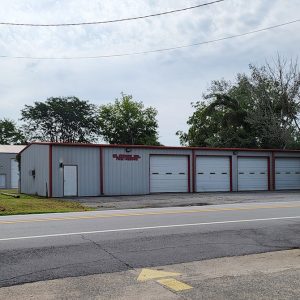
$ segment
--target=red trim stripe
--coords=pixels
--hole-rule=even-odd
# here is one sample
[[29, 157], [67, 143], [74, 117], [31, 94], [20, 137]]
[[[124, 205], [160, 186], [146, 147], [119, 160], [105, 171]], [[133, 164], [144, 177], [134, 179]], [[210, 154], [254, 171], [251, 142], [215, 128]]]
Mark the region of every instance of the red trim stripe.
[[50, 144], [49, 147], [49, 192], [48, 197], [51, 198], [52, 198], [52, 178], [53, 174], [52, 167], [52, 144]]
[[271, 189], [271, 176], [270, 161], [270, 157], [268, 157], [268, 191], [272, 190]]
[[275, 182], [276, 177], [276, 173], [275, 164], [276, 164], [275, 159], [275, 155], [273, 151], [272, 154], [272, 189], [270, 190], [274, 190], [272, 191], [276, 190], [276, 180]]
[[103, 173], [104, 175], [103, 169], [104, 171], [104, 164], [103, 155], [103, 151], [102, 147], [99, 147], [100, 157], [100, 191], [101, 195], [104, 195], [104, 177]]
[[190, 155], [187, 156], [188, 160], [188, 193], [191, 193], [191, 175], [190, 160]]
[[192, 150], [192, 192], [195, 193], [196, 189], [196, 161], [195, 150]]
[[233, 175], [232, 160], [232, 156], [229, 156], [229, 160], [230, 176], [230, 192], [234, 191], [233, 190]]

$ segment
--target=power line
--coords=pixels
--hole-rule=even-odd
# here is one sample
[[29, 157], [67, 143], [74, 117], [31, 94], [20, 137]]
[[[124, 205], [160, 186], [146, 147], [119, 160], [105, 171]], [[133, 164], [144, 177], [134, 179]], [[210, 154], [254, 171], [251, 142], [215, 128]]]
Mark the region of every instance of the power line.
[[185, 8], [172, 10], [158, 13], [141, 16], [124, 18], [120, 19], [101, 21], [84, 22], [76, 23], [66, 23], [50, 24], [46, 24], [24, 23], [4, 22], [0, 22], [0, 25], [20, 26], [37, 27], [52, 27], [73, 26], [92, 25], [103, 24], [114, 23], [119, 22], [130, 21], [148, 18], [159, 16], [176, 13], [194, 9], [214, 4], [219, 3], [224, 1], [226, 0], [218, 0], [214, 1], [200, 4], [193, 6], [187, 7]]
[[0, 55], [0, 58], [26, 59], [39, 60], [64, 60], [87, 59], [92, 59], [109, 58], [139, 55], [169, 51], [197, 46], [214, 43], [235, 38], [249, 35], [277, 28], [289, 25], [300, 22], [300, 18], [295, 20], [291, 21], [271, 26], [251, 31], [239, 34], [229, 36], [211, 40], [200, 42], [190, 44], [171, 47], [151, 50], [138, 52], [134, 52], [120, 53], [103, 55], [89, 56], [85, 56], [63, 57], [44, 57], [22, 56], [12, 56]]

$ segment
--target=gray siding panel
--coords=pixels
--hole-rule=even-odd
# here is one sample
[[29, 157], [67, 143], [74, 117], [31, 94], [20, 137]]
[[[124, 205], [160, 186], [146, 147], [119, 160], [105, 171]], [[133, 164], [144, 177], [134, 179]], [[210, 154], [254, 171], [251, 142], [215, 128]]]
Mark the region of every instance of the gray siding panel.
[[233, 151], [225, 151], [219, 150], [221, 151], [211, 150], [196, 150], [195, 153], [195, 155], [204, 155], [211, 156], [209, 155], [222, 156], [231, 156], [233, 155]]
[[65, 165], [78, 165], [78, 196], [100, 196], [100, 148], [98, 147], [62, 146], [57, 146], [53, 145], [52, 152], [52, 164], [53, 184], [52, 193], [53, 197], [63, 197], [63, 168], [58, 167], [61, 162]]
[[[103, 148], [104, 166], [104, 195], [130, 195], [149, 194], [149, 186], [150, 178], [149, 169], [150, 165], [149, 158], [151, 154], [154, 155], [160, 154], [165, 155], [169, 154], [172, 155], [191, 155], [193, 151], [188, 150], [140, 149], [136, 149], [132, 148], [130, 152], [126, 152], [126, 148]], [[141, 157], [137, 160], [118, 160], [112, 156], [116, 155], [138, 155]]]
[[274, 152], [274, 157], [284, 157], [299, 158], [300, 156], [300, 152]]
[[[36, 194], [40, 196], [45, 196], [49, 194], [49, 145], [43, 145], [33, 144], [21, 153], [21, 192], [28, 194]], [[35, 178], [29, 173], [33, 170], [35, 170]]]
[[[149, 159], [148, 150], [138, 149], [133, 149], [128, 154], [125, 149], [119, 148], [103, 148], [104, 168], [104, 195], [120, 195], [149, 194]], [[112, 156], [121, 154], [132, 155], [138, 155], [141, 157], [136, 161], [118, 160]]]
[[5, 175], [6, 179], [6, 184], [5, 188], [8, 189], [12, 188], [11, 187], [11, 159], [15, 159], [16, 158], [16, 154], [8, 153], [0, 153], [0, 175]]
[[[193, 191], [193, 162], [192, 157], [193, 151], [190, 149], [167, 149], [144, 148], [108, 147], [102, 146], [103, 169], [101, 168], [100, 153], [100, 146], [57, 145], [53, 144], [52, 149], [52, 189], [53, 197], [63, 197], [64, 178], [63, 177], [63, 169], [59, 164], [68, 165], [74, 165], [78, 166], [78, 196], [99, 196], [101, 193], [101, 174], [103, 171], [103, 191], [104, 195], [132, 195], [149, 194], [150, 190], [149, 186], [150, 182], [150, 159], [151, 155], [185, 155], [189, 156], [190, 166], [190, 191]], [[31, 144], [21, 155], [21, 187], [23, 193], [34, 194], [45, 196], [49, 193], [49, 145]], [[237, 191], [238, 181], [238, 156], [270, 157], [271, 183], [273, 179], [272, 168], [273, 170], [272, 157], [300, 157], [300, 153], [282, 152], [275, 152], [272, 156], [272, 152], [267, 151], [217, 150], [202, 149], [200, 150], [194, 150], [195, 157], [199, 155], [218, 156], [228, 156], [232, 158], [232, 185], [233, 191]], [[0, 154], [0, 174], [8, 174], [6, 181], [10, 186], [10, 159], [16, 155]], [[137, 160], [120, 159], [119, 155], [140, 156]], [[29, 174], [31, 170], [36, 170], [36, 175], [35, 179]]]

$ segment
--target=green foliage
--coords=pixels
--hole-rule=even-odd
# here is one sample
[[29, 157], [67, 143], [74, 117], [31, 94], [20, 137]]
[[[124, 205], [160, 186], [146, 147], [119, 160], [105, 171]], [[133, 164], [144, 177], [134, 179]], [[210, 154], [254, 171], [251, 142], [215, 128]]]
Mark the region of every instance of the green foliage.
[[100, 134], [102, 135], [105, 141], [111, 144], [134, 144], [155, 145], [159, 145], [157, 132], [158, 124], [156, 118], [157, 114], [157, 110], [151, 107], [145, 108], [142, 102], [135, 102], [131, 95], [126, 95], [122, 93], [122, 99], [116, 99], [114, 103], [100, 106], [99, 113]]
[[31, 195], [20, 194], [19, 198], [15, 198], [1, 193], [1, 192], [13, 194], [17, 194], [17, 190], [1, 190], [0, 195], [0, 216], [3, 215], [31, 214], [44, 213], [74, 212], [94, 210], [84, 206], [77, 202], [68, 201], [57, 199], [48, 199], [44, 197], [35, 196]]
[[238, 74], [234, 84], [225, 80], [213, 81], [209, 90], [203, 97], [204, 101], [199, 101], [192, 104], [195, 111], [187, 122], [189, 129], [187, 133], [180, 131], [176, 133], [179, 137], [182, 145], [197, 146], [224, 147], [261, 148], [300, 148], [299, 118], [300, 110], [300, 73], [296, 62], [283, 60], [279, 57], [272, 67], [269, 63], [259, 68], [250, 64], [250, 75]]
[[25, 139], [21, 131], [16, 125], [13, 121], [7, 119], [4, 119], [0, 120], [0, 144], [4, 145], [15, 144], [23, 144], [25, 143]]
[[289, 63], [285, 60], [279, 58], [273, 67], [268, 64], [260, 68], [250, 65], [251, 75], [251, 97], [250, 99], [251, 109], [248, 113], [247, 122], [252, 126], [254, 133], [258, 139], [258, 145], [265, 148], [295, 148], [300, 147], [299, 140], [299, 131], [300, 95], [300, 75], [297, 63], [290, 61]]
[[25, 123], [23, 127], [24, 132], [29, 141], [39, 140], [39, 141], [62, 142], [80, 142], [85, 143], [95, 141], [98, 137], [99, 129], [96, 106], [86, 101], [80, 100], [75, 97], [61, 97], [53, 98], [48, 98], [45, 102], [35, 102], [33, 106], [25, 105], [25, 108], [21, 111], [22, 119]]

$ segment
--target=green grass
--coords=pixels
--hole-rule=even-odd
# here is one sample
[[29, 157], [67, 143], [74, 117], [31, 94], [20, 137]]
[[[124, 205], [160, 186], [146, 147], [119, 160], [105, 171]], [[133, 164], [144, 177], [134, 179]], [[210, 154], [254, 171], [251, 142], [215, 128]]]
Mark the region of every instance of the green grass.
[[58, 199], [45, 198], [43, 197], [20, 194], [20, 198], [14, 198], [14, 197], [1, 194], [3, 192], [13, 194], [17, 194], [17, 190], [0, 190], [0, 215], [32, 214], [37, 213], [48, 213], [71, 212], [75, 212], [88, 211], [93, 209], [84, 206], [79, 203], [75, 202], [62, 200]]

